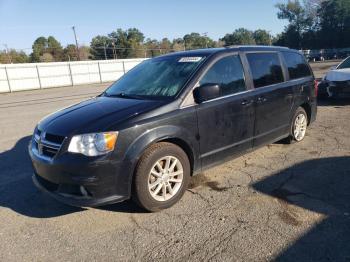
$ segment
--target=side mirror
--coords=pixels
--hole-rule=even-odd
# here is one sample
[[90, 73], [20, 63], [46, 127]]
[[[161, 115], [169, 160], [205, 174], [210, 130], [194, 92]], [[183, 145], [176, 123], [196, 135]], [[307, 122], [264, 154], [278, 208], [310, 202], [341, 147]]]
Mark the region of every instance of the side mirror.
[[220, 86], [217, 84], [213, 84], [209, 83], [200, 86], [196, 88], [195, 89], [193, 93], [194, 97], [196, 103], [201, 103], [209, 100], [214, 99], [220, 96]]
[[332, 70], [336, 70], [337, 66], [335, 66], [337, 65], [333, 66], [329, 69]]

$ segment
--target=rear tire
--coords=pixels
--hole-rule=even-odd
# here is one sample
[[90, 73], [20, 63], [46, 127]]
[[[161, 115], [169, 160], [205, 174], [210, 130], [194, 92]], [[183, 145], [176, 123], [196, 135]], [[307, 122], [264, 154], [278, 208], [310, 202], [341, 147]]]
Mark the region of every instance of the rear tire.
[[147, 210], [153, 212], [168, 208], [172, 206], [180, 200], [187, 188], [190, 176], [190, 163], [186, 153], [179, 147], [173, 144], [165, 142], [160, 142], [149, 147], [144, 153], [138, 163], [135, 174], [134, 185], [133, 199], [138, 205]]
[[290, 135], [285, 141], [290, 144], [296, 142], [300, 142], [305, 138], [308, 124], [308, 117], [306, 112], [302, 107], [298, 107], [292, 119], [290, 127]]

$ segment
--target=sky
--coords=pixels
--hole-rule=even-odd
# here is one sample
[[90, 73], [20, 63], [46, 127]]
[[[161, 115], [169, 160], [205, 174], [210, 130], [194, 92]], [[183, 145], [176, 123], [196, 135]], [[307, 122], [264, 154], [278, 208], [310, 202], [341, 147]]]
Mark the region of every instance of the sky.
[[64, 46], [74, 42], [74, 35], [71, 27], [75, 25], [78, 38], [79, 45], [88, 45], [93, 37], [97, 35], [106, 35], [118, 28], [127, 29], [135, 26], [144, 33], [145, 37], [160, 40], [165, 37], [170, 39], [181, 37], [192, 32], [205, 33], [215, 41], [238, 28], [243, 27], [251, 30], [264, 29], [274, 34], [280, 33], [284, 28], [287, 22], [277, 19], [275, 4], [284, 0], [160, 0], [53, 0], [0, 0], [0, 50], [4, 48], [4, 43], [10, 48], [23, 49], [28, 53], [35, 39], [40, 36], [54, 36]]

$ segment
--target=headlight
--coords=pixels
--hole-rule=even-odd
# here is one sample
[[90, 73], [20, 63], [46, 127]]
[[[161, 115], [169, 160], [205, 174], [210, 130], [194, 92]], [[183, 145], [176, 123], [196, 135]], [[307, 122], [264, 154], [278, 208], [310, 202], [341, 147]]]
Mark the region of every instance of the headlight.
[[105, 154], [114, 150], [118, 135], [118, 132], [107, 132], [103, 133], [97, 133], [78, 135], [75, 136], [71, 139], [68, 150], [70, 152], [83, 154], [87, 156], [96, 156]]

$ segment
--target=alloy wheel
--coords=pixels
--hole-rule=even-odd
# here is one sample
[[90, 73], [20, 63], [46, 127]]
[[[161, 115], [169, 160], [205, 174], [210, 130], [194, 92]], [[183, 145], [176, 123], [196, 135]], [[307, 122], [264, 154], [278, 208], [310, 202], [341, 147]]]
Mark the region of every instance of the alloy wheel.
[[166, 201], [170, 199], [175, 196], [181, 187], [183, 181], [183, 177], [184, 173], [182, 164], [176, 157], [172, 156], [165, 156], [158, 160], [153, 166], [149, 174], [148, 181], [148, 186], [149, 192], [154, 199], [158, 201]]
[[298, 114], [296, 118], [295, 118], [293, 134], [296, 141], [300, 141], [305, 137], [307, 125], [307, 120], [306, 116], [303, 113], [299, 113], [301, 114]]

